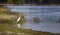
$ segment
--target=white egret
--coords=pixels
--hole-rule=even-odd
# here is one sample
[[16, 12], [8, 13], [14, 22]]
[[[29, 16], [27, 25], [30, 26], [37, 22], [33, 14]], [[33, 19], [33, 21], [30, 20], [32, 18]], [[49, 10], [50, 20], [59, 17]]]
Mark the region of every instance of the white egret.
[[19, 17], [17, 20], [15, 25], [14, 26], [18, 28], [21, 28], [21, 25], [18, 23], [21, 19], [21, 13]]
[[21, 18], [21, 13], [20, 15], [16, 22], [19, 22]]

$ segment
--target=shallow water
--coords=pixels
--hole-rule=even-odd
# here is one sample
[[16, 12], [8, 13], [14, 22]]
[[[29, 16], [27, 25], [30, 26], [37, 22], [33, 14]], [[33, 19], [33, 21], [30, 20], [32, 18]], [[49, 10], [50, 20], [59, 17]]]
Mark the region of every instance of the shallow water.
[[[11, 9], [10, 10], [13, 12], [24, 12], [25, 14], [25, 16], [27, 19], [26, 25], [25, 23], [22, 27], [28, 29], [30, 29], [38, 31], [43, 31], [55, 33], [60, 33], [60, 23], [58, 23], [58, 19], [60, 19], [60, 6], [6, 6]], [[32, 18], [36, 16], [39, 17], [41, 21], [41, 22], [36, 24], [34, 23]]]

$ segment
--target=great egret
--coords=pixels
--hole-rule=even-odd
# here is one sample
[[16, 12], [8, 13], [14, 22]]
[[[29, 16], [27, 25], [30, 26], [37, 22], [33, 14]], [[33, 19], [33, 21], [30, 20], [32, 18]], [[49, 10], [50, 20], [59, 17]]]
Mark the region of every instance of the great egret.
[[21, 13], [20, 15], [16, 22], [19, 22], [21, 19]]
[[14, 26], [18, 28], [20, 28], [22, 26], [18, 23], [21, 19], [21, 13], [19, 17], [17, 20], [15, 25]]

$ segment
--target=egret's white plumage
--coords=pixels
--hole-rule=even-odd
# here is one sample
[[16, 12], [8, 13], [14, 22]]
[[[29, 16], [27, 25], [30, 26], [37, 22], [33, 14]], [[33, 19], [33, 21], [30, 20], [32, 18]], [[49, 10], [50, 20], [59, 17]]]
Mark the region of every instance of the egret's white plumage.
[[21, 13], [20, 15], [16, 22], [19, 22], [21, 18]]
[[19, 17], [17, 20], [15, 25], [14, 26], [18, 28], [20, 28], [22, 26], [18, 23], [21, 19], [21, 13]]
[[17, 20], [17, 22], [19, 22], [21, 18], [20, 16]]

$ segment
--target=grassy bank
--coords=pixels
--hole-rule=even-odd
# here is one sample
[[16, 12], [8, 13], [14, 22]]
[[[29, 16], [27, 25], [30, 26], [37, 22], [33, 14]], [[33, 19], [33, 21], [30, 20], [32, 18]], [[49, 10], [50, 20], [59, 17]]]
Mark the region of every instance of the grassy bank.
[[55, 34], [47, 32], [43, 32], [39, 31], [38, 33], [38, 31], [34, 31], [30, 29], [31, 30], [27, 29], [25, 29], [19, 28], [21, 29], [11, 26], [13, 25], [4, 24], [0, 24], [0, 33], [1, 31], [4, 32], [10, 31], [15, 33], [14, 34], [18, 33], [22, 33], [32, 35], [60, 35], [60, 34]]

